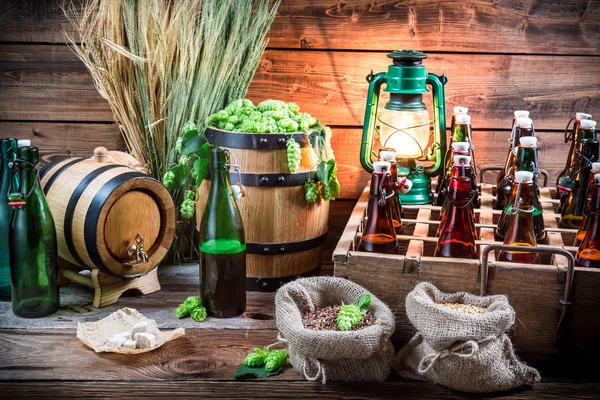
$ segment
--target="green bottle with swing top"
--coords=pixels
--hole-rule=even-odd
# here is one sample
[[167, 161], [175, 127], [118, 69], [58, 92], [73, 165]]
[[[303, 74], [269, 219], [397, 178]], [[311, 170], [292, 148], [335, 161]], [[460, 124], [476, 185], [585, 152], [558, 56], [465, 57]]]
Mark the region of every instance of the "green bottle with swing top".
[[9, 195], [9, 203], [14, 209], [11, 220], [9, 233], [10, 259], [10, 264], [12, 283], [12, 308], [15, 315], [27, 318], [42, 317], [50, 315], [57, 311], [60, 307], [58, 280], [58, 260], [56, 232], [53, 218], [39, 183], [39, 177], [36, 169], [39, 159], [38, 148], [31, 146], [24, 146], [17, 149], [17, 158], [14, 163], [13, 170], [18, 176], [18, 186], [12, 189]]
[[17, 144], [17, 140], [13, 138], [4, 138], [0, 140], [0, 301], [11, 301], [11, 295], [10, 261], [9, 246], [9, 229], [11, 217], [13, 210], [8, 204], [8, 195], [11, 186], [16, 186], [16, 178], [11, 170], [12, 164], [16, 156]]

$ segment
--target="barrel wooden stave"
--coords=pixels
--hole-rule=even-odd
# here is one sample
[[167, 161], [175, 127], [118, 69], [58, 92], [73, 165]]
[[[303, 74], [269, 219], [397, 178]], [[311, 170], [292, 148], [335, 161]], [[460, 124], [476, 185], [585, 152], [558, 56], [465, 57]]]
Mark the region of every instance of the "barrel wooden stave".
[[[271, 244], [299, 242], [319, 237], [326, 234], [328, 228], [329, 202], [320, 200], [315, 204], [308, 204], [304, 198], [304, 186], [246, 186], [247, 195], [237, 202], [243, 222], [248, 243]], [[312, 249], [292, 253], [272, 255], [247, 254], [247, 278], [282, 278], [291, 277], [307, 273], [320, 267], [323, 244]], [[290, 174], [287, 163], [286, 149], [265, 150], [224, 147], [233, 154], [243, 173], [248, 174]], [[301, 147], [301, 163], [296, 173], [308, 172], [315, 169], [319, 160], [311, 146]], [[210, 180], [204, 180], [198, 191], [198, 198], [196, 211], [197, 223], [200, 227], [201, 218], [207, 201], [210, 188]]]
[[[129, 167], [113, 164], [100, 163], [92, 159], [82, 160], [65, 168], [57, 175], [62, 167], [67, 166], [72, 160], [64, 160], [49, 168], [44, 175], [41, 182], [44, 189], [50, 183], [46, 196], [56, 224], [59, 255], [70, 263], [88, 268], [101, 268], [116, 275], [127, 277], [139, 276], [147, 273], [159, 264], [166, 254], [172, 242], [175, 229], [175, 212], [173, 203], [167, 190], [157, 181]], [[125, 248], [135, 243], [135, 233], [141, 230], [149, 233], [144, 238], [144, 249], [149, 255], [148, 262], [135, 265], [127, 265], [122, 258]], [[123, 240], [106, 240], [104, 229], [117, 233], [119, 224], [124, 230], [128, 225], [131, 232], [124, 234], [132, 238]], [[65, 221], [70, 201], [73, 208], [71, 212], [71, 250], [65, 230]], [[112, 210], [117, 213], [128, 211], [121, 216], [115, 215], [110, 217], [111, 225], [106, 226], [106, 221]], [[87, 220], [89, 209], [93, 203], [95, 208], [93, 215], [98, 217]], [[143, 209], [150, 199], [155, 201], [155, 206], [151, 210]], [[70, 199], [78, 188], [80, 196], [76, 203]], [[153, 218], [144, 218], [151, 214], [157, 214], [157, 209], [160, 215]], [[86, 244], [86, 235], [95, 239]], [[83, 188], [82, 180], [89, 180], [88, 184]], [[109, 246], [117, 245], [117, 249], [111, 251]], [[91, 253], [95, 253], [97, 257], [91, 257]], [[94, 178], [90, 179], [91, 174], [95, 174]], [[117, 208], [112, 209], [116, 202]], [[160, 226], [156, 228], [157, 220]]]

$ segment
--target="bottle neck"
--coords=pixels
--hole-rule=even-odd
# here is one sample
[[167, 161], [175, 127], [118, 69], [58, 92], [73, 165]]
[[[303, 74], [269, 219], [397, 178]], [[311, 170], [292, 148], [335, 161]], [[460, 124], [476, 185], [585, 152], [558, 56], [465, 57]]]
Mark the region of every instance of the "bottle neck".
[[538, 168], [537, 163], [538, 162], [537, 155], [537, 147], [525, 147], [519, 146], [517, 152], [515, 160], [515, 166], [517, 171], [524, 171], [537, 172]]
[[600, 184], [598, 183], [593, 183], [591, 189], [590, 211], [592, 211], [596, 213], [600, 213]]
[[522, 210], [529, 211], [533, 209], [534, 205], [534, 197], [535, 191], [533, 182], [515, 182], [514, 187], [515, 194], [513, 200], [513, 208], [517, 208], [517, 210]]
[[516, 125], [514, 133], [513, 143], [514, 147], [519, 145], [519, 139], [522, 137], [535, 136], [534, 132], [532, 128], [533, 127], [525, 128], [521, 127]]
[[381, 194], [380, 188], [382, 188], [384, 184], [387, 179], [385, 179], [385, 173], [381, 172], [374, 172], [372, 175], [370, 190], [370, 195], [373, 196], [380, 196]]
[[577, 141], [580, 141], [586, 139], [596, 140], [596, 130], [594, 129], [582, 128], [578, 123], [576, 129], [576, 134], [575, 136]]
[[[19, 184], [18, 188], [18, 192], [22, 194], [23, 196], [27, 196], [37, 184], [37, 177], [36, 170], [32, 166], [26, 165], [19, 163], [18, 168], [16, 175], [17, 175]], [[13, 192], [15, 192], [17, 188], [13, 188]]]
[[466, 124], [455, 124], [454, 129], [452, 141], [455, 142], [469, 142], [469, 132], [468, 125]]

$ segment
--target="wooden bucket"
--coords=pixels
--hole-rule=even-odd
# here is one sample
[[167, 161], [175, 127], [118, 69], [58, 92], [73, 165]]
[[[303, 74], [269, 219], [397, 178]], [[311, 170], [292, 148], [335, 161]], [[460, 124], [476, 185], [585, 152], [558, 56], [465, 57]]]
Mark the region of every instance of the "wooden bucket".
[[[175, 228], [175, 215], [174, 204], [168, 191], [160, 182], [130, 167], [109, 162], [106, 148], [96, 148], [92, 159], [72, 158], [45, 165], [40, 174], [41, 185], [52, 213], [56, 227], [59, 257], [82, 268], [99, 269], [117, 276], [128, 278], [144, 275], [154, 269], [164, 258], [172, 242]], [[147, 262], [135, 257], [138, 246], [135, 237], [139, 235], [143, 238], [143, 250], [148, 256]]]
[[[247, 244], [247, 289], [269, 291], [278, 289], [281, 284], [297, 277], [316, 273], [320, 269], [322, 249], [326, 237], [330, 202], [321, 200], [314, 204], [308, 204], [304, 197], [304, 183], [309, 178], [317, 180], [314, 170], [318, 160], [306, 133], [288, 134], [254, 134], [229, 132], [208, 127], [206, 135], [212, 143], [227, 149], [234, 155], [242, 171], [241, 178], [246, 190], [247, 195], [239, 200], [238, 204], [244, 224]], [[290, 175], [287, 163], [285, 144], [291, 135], [300, 144], [302, 153], [301, 164], [297, 172]], [[198, 227], [202, 216], [210, 187], [209, 176], [199, 188], [199, 199], [196, 212]], [[231, 182], [235, 183], [239, 181], [238, 175], [232, 171]]]

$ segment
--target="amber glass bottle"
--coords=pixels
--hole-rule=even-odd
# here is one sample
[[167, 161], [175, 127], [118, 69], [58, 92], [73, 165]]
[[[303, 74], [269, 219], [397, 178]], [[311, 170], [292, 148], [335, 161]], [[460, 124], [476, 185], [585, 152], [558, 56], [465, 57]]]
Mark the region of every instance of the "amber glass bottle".
[[[452, 164], [448, 177], [448, 182], [454, 177], [462, 176], [464, 174], [470, 178], [471, 184], [471, 189], [472, 193], [475, 197], [469, 208], [474, 217], [474, 203], [477, 198], [476, 185], [474, 189], [472, 183], [474, 178], [473, 176], [471, 163], [471, 157], [467, 155], [468, 151], [461, 151], [455, 150], [454, 160], [458, 159], [461, 160], [459, 166], [462, 168], [455, 169], [455, 163]], [[440, 216], [439, 220], [441, 221], [436, 232], [436, 236], [439, 236], [443, 227], [442, 223], [446, 215], [451, 204], [451, 202], [447, 200], [448, 188], [444, 192], [445, 200], [440, 211]], [[455, 142], [452, 146], [459, 147], [456, 145], [464, 144]]]
[[[516, 199], [511, 211], [508, 229], [504, 242], [505, 245], [520, 247], [529, 247], [537, 245], [534, 229], [533, 214], [534, 209], [533, 204], [533, 199], [535, 191], [535, 186], [533, 180], [533, 173], [526, 171], [516, 171], [515, 176], [517, 191]], [[498, 255], [498, 261], [506, 261], [533, 264], [540, 264], [540, 258], [538, 253], [531, 253], [524, 251], [501, 251]]]
[[[459, 114], [454, 116], [453, 133], [451, 139], [451, 144], [445, 155], [444, 168], [438, 179], [438, 195], [434, 204], [440, 206], [444, 204], [452, 168], [454, 157], [456, 155], [469, 155], [472, 148], [470, 132], [470, 125], [471, 117], [466, 114]], [[474, 183], [476, 186], [476, 181]]]
[[[533, 197], [533, 215], [534, 231], [538, 242], [544, 242], [546, 239], [546, 235], [544, 219], [542, 213], [542, 207], [539, 198], [539, 190], [535, 179], [538, 172], [537, 145], [537, 138], [533, 137], [521, 137], [516, 155], [514, 168], [518, 171], [528, 171], [533, 173], [534, 190]], [[511, 192], [510, 196], [508, 196], [509, 200], [500, 217], [496, 231], [496, 239], [503, 240], [507, 231], [511, 213], [512, 207], [516, 199], [517, 192], [517, 186], [514, 182], [514, 176], [512, 175], [507, 175], [505, 180], [510, 184]], [[512, 174], [513, 168], [510, 171]]]
[[576, 254], [576, 265], [585, 267], [600, 268], [600, 174], [596, 174], [594, 177], [594, 183], [590, 186], [591, 194], [591, 199], [588, 214], [588, 228]]
[[584, 212], [584, 216], [576, 237], [574, 244], [575, 246], [579, 246], [586, 234], [589, 227], [590, 218], [590, 214], [593, 190], [592, 190], [594, 183], [599, 183], [596, 180], [596, 174], [600, 174], [600, 163], [595, 161], [592, 165], [591, 173], [590, 186], [588, 190], [588, 195], [586, 212]]
[[446, 198], [447, 208], [446, 214], [440, 224], [441, 229], [438, 236], [438, 240], [434, 255], [436, 257], [469, 258], [478, 258], [477, 249], [475, 244], [476, 232], [473, 215], [473, 208], [472, 203], [474, 199], [474, 194], [471, 187], [469, 168], [470, 162], [470, 156], [456, 156], [452, 174], [449, 184], [448, 194]]
[[390, 199], [394, 194], [388, 193], [385, 187], [385, 181], [390, 179], [389, 169], [391, 163], [378, 161], [373, 163], [374, 169], [371, 180], [370, 187], [370, 195], [367, 210], [368, 217], [364, 227], [359, 246], [359, 249], [363, 251], [385, 253], [390, 253], [395, 251], [397, 246], [397, 238], [391, 217], [390, 206]]
[[515, 171], [519, 170], [516, 164], [516, 159], [521, 137], [535, 137], [535, 133], [533, 129], [533, 124], [532, 120], [526, 117], [519, 117], [516, 122], [514, 139], [515, 137], [515, 146], [509, 153], [506, 161], [511, 163], [505, 167], [505, 172], [501, 171], [499, 175], [502, 174], [502, 180], [497, 181], [496, 194], [496, 200], [494, 204], [494, 209], [503, 210], [509, 202], [512, 189], [512, 180]]
[[[565, 143], [571, 141], [569, 151], [564, 169], [557, 175], [557, 185], [560, 178], [565, 176], [569, 167], [574, 163], [576, 159], [575, 154], [575, 149], [579, 140], [583, 138], [581, 134], [587, 132], [579, 132], [579, 127], [582, 121], [591, 120], [592, 116], [593, 115], [589, 114], [578, 112], [575, 117], [570, 120], [565, 130]], [[574, 121], [573, 128], [569, 133], [569, 126], [572, 121]], [[585, 126], [587, 123], [584, 123]]]
[[380, 161], [389, 162], [390, 166], [389, 175], [390, 173], [390, 179], [386, 179], [384, 185], [386, 191], [394, 193], [394, 196], [390, 197], [390, 210], [394, 228], [397, 234], [401, 234], [402, 228], [402, 223], [401, 219], [402, 213], [402, 209], [398, 189], [398, 175], [396, 161], [396, 154], [394, 150], [388, 149], [381, 149], [379, 153]]
[[597, 140], [589, 139], [583, 139], [579, 143], [575, 151], [577, 158], [576, 162], [567, 170], [567, 174], [562, 178], [559, 186], [562, 192], [561, 201], [563, 205], [561, 209], [561, 220], [559, 225], [563, 228], [578, 229], [581, 224], [587, 203], [591, 167], [592, 163], [598, 160], [599, 149]]
[[[519, 142], [520, 135], [527, 132], [521, 131], [517, 131], [517, 120], [520, 118], [529, 118], [529, 111], [522, 110], [514, 111], [514, 116], [512, 121], [511, 130], [511, 134], [509, 138], [509, 148], [506, 160], [504, 164], [504, 169], [500, 170], [497, 176], [496, 181], [496, 185], [498, 188], [507, 173], [508, 174], [510, 168], [514, 162], [514, 157], [516, 154], [516, 147]], [[493, 194], [495, 195], [495, 191]]]

